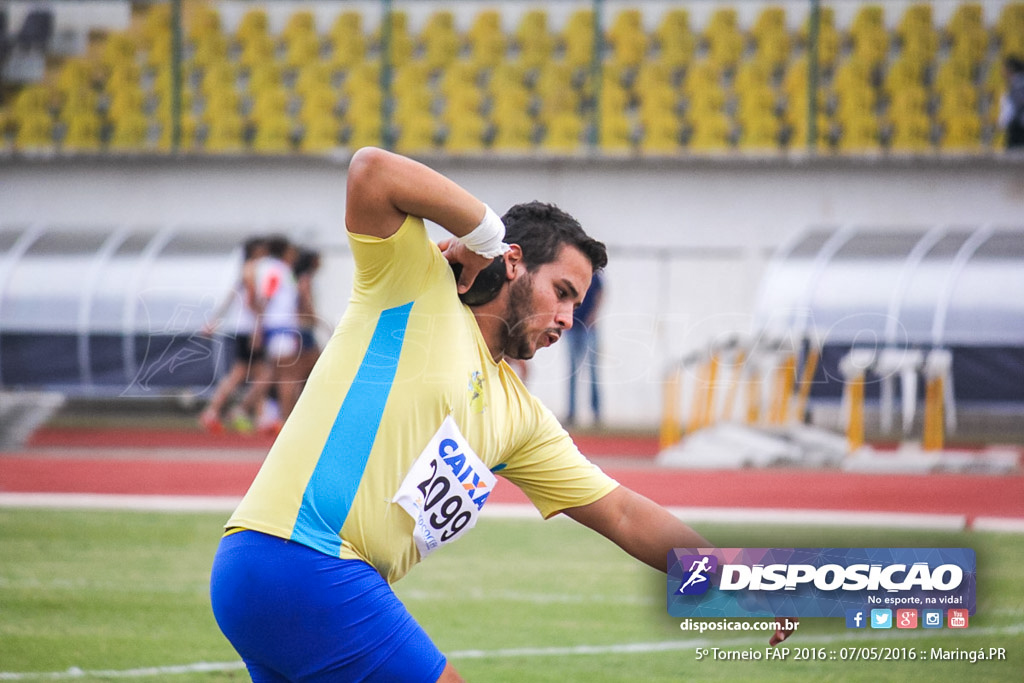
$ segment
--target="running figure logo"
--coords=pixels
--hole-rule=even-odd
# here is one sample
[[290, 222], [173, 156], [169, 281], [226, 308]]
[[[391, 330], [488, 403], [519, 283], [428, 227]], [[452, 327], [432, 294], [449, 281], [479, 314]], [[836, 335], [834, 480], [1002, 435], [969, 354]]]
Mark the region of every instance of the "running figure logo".
[[709, 575], [717, 571], [718, 559], [715, 555], [690, 555], [680, 558], [680, 565], [686, 568], [682, 583], [678, 591], [679, 595], [699, 595], [705, 593], [711, 584]]

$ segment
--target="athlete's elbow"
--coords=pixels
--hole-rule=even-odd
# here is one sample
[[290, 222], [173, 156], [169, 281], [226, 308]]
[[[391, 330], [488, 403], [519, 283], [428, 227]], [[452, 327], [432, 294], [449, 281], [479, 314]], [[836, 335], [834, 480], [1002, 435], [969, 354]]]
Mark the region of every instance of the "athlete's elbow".
[[362, 147], [355, 152], [350, 160], [347, 175], [350, 189], [355, 185], [362, 183], [371, 182], [380, 174], [382, 168], [386, 163], [389, 153], [382, 149], [374, 147]]

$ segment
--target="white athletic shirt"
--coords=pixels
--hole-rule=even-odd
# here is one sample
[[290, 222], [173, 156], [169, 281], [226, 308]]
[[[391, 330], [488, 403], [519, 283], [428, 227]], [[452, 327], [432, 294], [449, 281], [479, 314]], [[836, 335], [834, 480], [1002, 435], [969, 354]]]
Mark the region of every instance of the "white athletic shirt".
[[291, 267], [283, 261], [275, 257], [269, 256], [261, 259], [257, 264], [256, 281], [256, 294], [264, 305], [261, 319], [263, 330], [296, 330], [298, 326], [298, 303], [299, 293], [295, 276]]

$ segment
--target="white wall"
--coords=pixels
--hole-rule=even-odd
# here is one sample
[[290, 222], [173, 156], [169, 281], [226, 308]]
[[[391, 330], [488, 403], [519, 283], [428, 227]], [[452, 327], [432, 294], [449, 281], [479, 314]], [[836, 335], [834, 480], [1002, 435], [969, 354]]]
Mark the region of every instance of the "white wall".
[[[514, 202], [536, 199], [553, 202], [575, 215], [594, 236], [608, 243], [611, 255], [607, 281], [607, 304], [602, 317], [602, 367], [607, 421], [614, 425], [651, 427], [659, 422], [661, 370], [669, 360], [702, 347], [719, 335], [748, 332], [757, 288], [768, 256], [785, 240], [807, 226], [856, 224], [896, 230], [938, 224], [1024, 226], [1024, 162], [999, 156], [991, 159], [869, 161], [826, 159], [632, 161], [572, 159], [425, 159], [501, 212]], [[55, 160], [0, 160], [0, 229], [39, 222], [92, 229], [116, 225], [223, 226], [233, 232], [286, 230], [326, 251], [318, 295], [324, 316], [334, 320], [344, 309], [351, 270], [343, 236], [345, 160], [254, 158], [234, 159], [75, 158]], [[559, 415], [565, 410], [566, 350], [557, 345], [534, 359], [530, 385]]]

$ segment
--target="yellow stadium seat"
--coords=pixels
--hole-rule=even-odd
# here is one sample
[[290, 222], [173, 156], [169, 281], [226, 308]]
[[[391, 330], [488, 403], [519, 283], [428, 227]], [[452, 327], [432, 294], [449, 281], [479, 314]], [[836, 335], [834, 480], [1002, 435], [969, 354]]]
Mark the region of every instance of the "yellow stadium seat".
[[598, 144], [603, 152], [612, 153], [630, 152], [634, 148], [633, 127], [628, 117], [621, 111], [609, 111], [601, 112], [599, 129]]
[[648, 154], [668, 154], [677, 153], [680, 149], [680, 123], [677, 117], [671, 113], [663, 112], [656, 114], [652, 114], [644, 117], [640, 142], [641, 151]]
[[355, 11], [343, 11], [337, 16], [328, 32], [327, 41], [330, 47], [329, 63], [332, 69], [348, 70], [363, 62], [367, 51], [366, 37], [363, 31], [361, 15]]
[[371, 115], [359, 116], [348, 121], [348, 129], [346, 137], [347, 145], [352, 150], [367, 146], [380, 146], [383, 142], [383, 126], [378, 112], [376, 116]]
[[873, 73], [871, 64], [863, 60], [851, 58], [844, 61], [837, 67], [833, 80], [833, 82], [836, 88], [853, 87], [857, 87], [865, 85], [871, 86]]
[[269, 37], [269, 21], [267, 13], [265, 9], [261, 7], [251, 7], [245, 11], [239, 23], [234, 35], [235, 40], [238, 44], [243, 45], [253, 39], [261, 40], [265, 38]]
[[515, 43], [519, 52], [519, 63], [526, 69], [534, 69], [539, 68], [551, 59], [555, 41], [549, 30], [547, 12], [539, 8], [533, 8], [524, 13], [514, 33]]
[[647, 53], [647, 37], [642, 24], [642, 15], [640, 9], [633, 7], [621, 9], [616, 15], [606, 34], [606, 38], [612, 49], [611, 61], [613, 65], [635, 68], [643, 61]]
[[688, 113], [687, 118], [692, 130], [687, 146], [691, 151], [702, 152], [720, 152], [728, 150], [731, 145], [732, 125], [727, 115], [720, 111], [704, 111], [697, 113]]
[[141, 78], [142, 74], [140, 66], [134, 62], [117, 65], [110, 70], [102, 87], [109, 93], [113, 93], [125, 89], [137, 89], [141, 87], [142, 80]]
[[680, 102], [676, 91], [670, 87], [665, 87], [649, 89], [640, 95], [638, 105], [640, 118], [645, 122], [652, 117], [660, 117], [666, 115], [676, 118]]
[[1024, 38], [1024, 2], [1008, 2], [1002, 6], [993, 28], [994, 33], [1000, 44], [1000, 53], [1003, 57], [1015, 53], [1020, 53], [1019, 47]]
[[476, 14], [467, 33], [467, 39], [470, 47], [471, 59], [479, 66], [490, 68], [494, 67], [505, 58], [507, 46], [507, 39], [502, 27], [502, 21], [500, 11], [496, 9], [483, 9]]
[[775, 152], [780, 150], [781, 123], [774, 115], [768, 114], [745, 116], [740, 122], [740, 130], [737, 145], [740, 150], [747, 152], [763, 153], [768, 152]]
[[141, 45], [147, 52], [152, 49], [154, 42], [161, 41], [165, 36], [169, 39], [171, 30], [171, 3], [156, 3], [146, 5], [141, 18], [139, 35], [141, 40]]
[[939, 100], [936, 115], [942, 120], [955, 117], [960, 114], [969, 114], [977, 117], [979, 101], [976, 88], [971, 83], [964, 83], [957, 87], [948, 87], [939, 92]]
[[839, 134], [837, 146], [839, 151], [845, 153], [855, 153], [876, 152], [880, 150], [880, 129], [877, 117], [869, 112], [859, 112], [854, 115], [839, 120]]
[[744, 36], [739, 27], [736, 8], [731, 6], [720, 6], [713, 11], [703, 35], [708, 48], [708, 59], [716, 66], [721, 69], [730, 70], [736, 66], [743, 54], [746, 42]]
[[[388, 45], [387, 55], [390, 62], [393, 66], [401, 66], [409, 62], [413, 55], [415, 48], [415, 42], [408, 28], [408, 16], [405, 11], [392, 9], [390, 13], [389, 30], [387, 35]], [[383, 53], [383, 42], [385, 38], [383, 31], [378, 31], [376, 38]]]
[[738, 119], [749, 118], [759, 119], [765, 117], [774, 118], [778, 102], [777, 94], [768, 84], [759, 85], [737, 90], [736, 105], [736, 114]]
[[366, 61], [359, 64], [347, 73], [341, 87], [342, 93], [350, 98], [372, 95], [379, 99], [381, 84], [380, 80], [381, 72], [379, 63]]
[[96, 112], [99, 102], [99, 94], [91, 88], [79, 88], [64, 92], [62, 98], [61, 112], [63, 116], [84, 113], [92, 113]]
[[135, 65], [137, 47], [135, 38], [126, 31], [114, 31], [107, 35], [100, 48], [99, 60], [104, 72], [108, 73], [115, 68], [124, 65]]
[[454, 15], [451, 10], [436, 10], [431, 14], [419, 36], [419, 41], [423, 47], [424, 59], [428, 67], [431, 71], [446, 67], [454, 61], [458, 55], [461, 45], [461, 38], [455, 27]]
[[111, 151], [128, 151], [137, 152], [144, 151], [151, 147], [149, 139], [149, 130], [150, 126], [147, 117], [140, 112], [132, 114], [127, 114], [114, 122], [108, 146]]
[[654, 31], [653, 37], [658, 50], [658, 60], [673, 69], [679, 69], [687, 66], [692, 61], [697, 45], [697, 40], [691, 29], [688, 10], [681, 7], [672, 7], [665, 12]]
[[291, 104], [291, 93], [281, 86], [277, 88], [268, 88], [258, 92], [252, 98], [251, 108], [249, 114], [249, 120], [257, 125], [266, 120], [273, 120], [287, 115]]
[[932, 123], [926, 112], [921, 111], [900, 113], [891, 117], [891, 135], [889, 141], [889, 150], [896, 152], [924, 152], [932, 149], [931, 135], [932, 131]]
[[207, 128], [203, 148], [207, 152], [218, 154], [229, 154], [240, 153], [245, 150], [244, 136], [245, 132], [245, 123], [238, 113], [232, 115], [221, 114], [207, 121]]
[[190, 41], [198, 41], [221, 33], [221, 21], [219, 13], [214, 6], [205, 4], [195, 4], [189, 7], [184, 17], [186, 38]]
[[168, 68], [171, 63], [173, 53], [172, 42], [172, 36], [168, 28], [168, 30], [155, 34], [150, 42], [147, 46], [143, 64], [152, 69], [159, 69]]
[[699, 116], [705, 113], [720, 112], [724, 111], [726, 104], [726, 92], [722, 87], [715, 84], [709, 84], [704, 87], [690, 93], [688, 100], [688, 111], [697, 112]]
[[926, 70], [924, 65], [911, 59], [906, 59], [901, 56], [890, 65], [884, 77], [883, 90], [891, 96], [907, 88], [925, 85]]
[[332, 75], [329, 65], [322, 61], [317, 61], [298, 70], [295, 76], [293, 87], [297, 95], [304, 96], [312, 92], [329, 91], [334, 91]]
[[[526, 90], [525, 71], [518, 65], [505, 62], [490, 71], [487, 87], [489, 93], [497, 98], [505, 90]], [[476, 77], [472, 74], [460, 80], [464, 82], [472, 82]]]
[[302, 100], [299, 106], [298, 119], [304, 123], [309, 123], [320, 119], [334, 116], [339, 103], [339, 99], [336, 93], [328, 87], [318, 89], [309, 89], [301, 96]]
[[101, 138], [102, 122], [98, 114], [94, 112], [86, 112], [73, 115], [66, 122], [67, 127], [61, 143], [61, 149], [66, 152], [98, 152], [101, 148]]
[[[878, 105], [878, 94], [874, 88], [866, 84], [855, 84], [836, 90], [836, 113], [838, 117], [843, 118], [865, 112], [874, 112]], [[915, 95], [920, 89], [914, 89]]]
[[593, 59], [594, 51], [594, 12], [590, 9], [576, 8], [570, 14], [564, 29], [560, 35], [560, 39], [563, 47], [564, 59], [567, 64], [574, 69], [585, 69], [590, 67]]
[[491, 110], [497, 116], [503, 113], [520, 113], [527, 114], [532, 101], [532, 95], [524, 88], [507, 88], [496, 91], [491, 97]]
[[494, 130], [494, 137], [491, 145], [494, 150], [504, 152], [524, 152], [530, 150], [534, 145], [534, 137], [535, 123], [525, 110], [513, 108], [506, 110], [496, 109], [491, 113]]
[[862, 60], [873, 67], [881, 63], [888, 54], [889, 46], [889, 35], [884, 22], [884, 10], [881, 5], [869, 4], [863, 4], [858, 9], [850, 26], [849, 35], [853, 48], [853, 57]]
[[448, 152], [455, 153], [461, 153], [481, 151], [484, 147], [484, 137], [487, 131], [487, 122], [482, 116], [474, 112], [462, 112], [446, 115], [447, 133], [444, 138], [443, 148]]
[[304, 153], [322, 153], [331, 151], [339, 146], [340, 127], [337, 117], [330, 115], [307, 118], [304, 122], [302, 136], [298, 148]]
[[304, 39], [317, 35], [316, 18], [312, 11], [303, 9], [292, 12], [288, 17], [279, 37], [282, 41], [289, 42]]
[[446, 109], [450, 111], [471, 112], [479, 112], [484, 102], [484, 95], [483, 91], [475, 86], [467, 86], [449, 94], [446, 100]]
[[788, 60], [791, 48], [791, 38], [786, 26], [785, 10], [781, 6], [775, 5], [766, 5], [758, 14], [751, 31], [755, 47], [755, 59], [766, 65], [773, 71], [782, 67]]
[[256, 122], [252, 146], [253, 151], [264, 154], [285, 154], [293, 151], [292, 131], [293, 125], [289, 117], [282, 112], [268, 114], [262, 117]]
[[[217, 33], [205, 36], [197, 40], [191, 53], [191, 58], [186, 61], [190, 66], [203, 67], [228, 61], [228, 40], [221, 34]], [[168, 54], [168, 64], [170, 59]]]
[[433, 150], [435, 142], [436, 126], [434, 119], [428, 112], [411, 111], [402, 113], [401, 117], [396, 117], [394, 122], [397, 132], [394, 145], [395, 150], [403, 154], [418, 154]]
[[891, 95], [889, 105], [889, 113], [896, 117], [909, 116], [915, 116], [919, 113], [926, 113], [930, 99], [928, 91], [921, 85], [914, 86], [905, 88]]
[[137, 84], [135, 87], [123, 87], [109, 94], [109, 100], [107, 108], [107, 115], [112, 119], [116, 119], [126, 114], [137, 112], [144, 112], [148, 97]]
[[614, 83], [605, 83], [602, 87], [600, 93], [599, 109], [603, 116], [604, 112], [612, 113], [623, 113], [627, 108], [630, 102], [630, 95], [622, 86]]
[[[737, 93], [742, 93], [744, 90], [769, 86], [773, 80], [772, 73], [768, 66], [763, 62], [757, 59], [751, 59], [742, 61], [737, 69], [734, 78], [734, 87]], [[805, 72], [802, 78], [806, 78]]]
[[578, 115], [570, 111], [563, 111], [551, 117], [547, 122], [541, 142], [542, 149], [549, 151], [567, 153], [578, 151], [581, 147], [583, 142], [582, 137], [584, 126], [583, 122]]
[[943, 151], [962, 152], [976, 152], [982, 149], [981, 128], [981, 122], [977, 114], [970, 112], [962, 112], [951, 116], [942, 121], [942, 133], [939, 143], [940, 147]]

